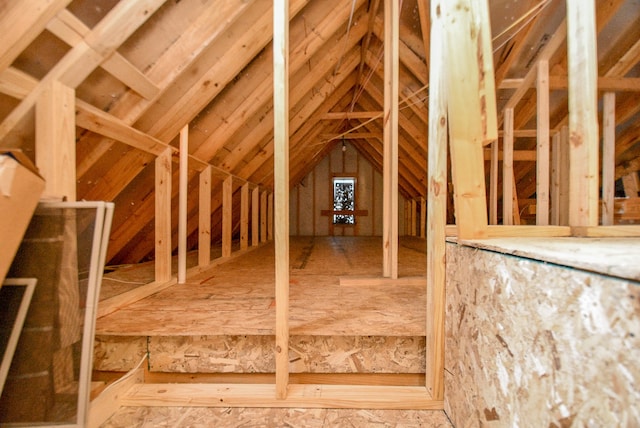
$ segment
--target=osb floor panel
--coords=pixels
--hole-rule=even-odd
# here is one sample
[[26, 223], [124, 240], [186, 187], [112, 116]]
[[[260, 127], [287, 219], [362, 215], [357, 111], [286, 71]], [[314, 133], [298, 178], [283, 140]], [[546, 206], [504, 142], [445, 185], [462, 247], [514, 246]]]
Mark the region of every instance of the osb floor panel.
[[[295, 335], [322, 335], [425, 336], [425, 287], [408, 285], [360, 286], [339, 286], [339, 276], [382, 276], [381, 238], [325, 237], [297, 237], [290, 240], [290, 334]], [[174, 286], [97, 320], [96, 335], [141, 336], [254, 335], [273, 335], [275, 322], [274, 244], [267, 244], [236, 259], [188, 279], [186, 284]], [[404, 238], [399, 248], [399, 276], [426, 276], [426, 252], [418, 250], [425, 241]]]
[[279, 427], [404, 427], [422, 427], [445, 428], [453, 426], [443, 411], [393, 410], [312, 409], [208, 408], [160, 407], [123, 407], [100, 427], [102, 428], [131, 427]]

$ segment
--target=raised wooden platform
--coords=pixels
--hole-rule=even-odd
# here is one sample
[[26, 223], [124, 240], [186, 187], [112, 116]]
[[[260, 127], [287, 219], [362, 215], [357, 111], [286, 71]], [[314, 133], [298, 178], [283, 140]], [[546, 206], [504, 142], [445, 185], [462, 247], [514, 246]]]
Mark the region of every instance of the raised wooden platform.
[[[290, 370], [294, 373], [425, 373], [425, 278], [426, 260], [424, 239], [406, 238], [401, 241], [399, 256], [400, 281], [379, 281], [374, 276], [382, 273], [381, 239], [377, 238], [330, 237], [291, 238], [290, 323], [291, 327]], [[275, 319], [274, 260], [273, 245], [268, 244], [228, 262], [189, 278], [186, 284], [175, 285], [98, 320], [94, 367], [99, 370], [129, 370], [147, 353], [150, 371], [186, 373], [273, 373], [275, 369], [273, 352]], [[139, 274], [129, 266], [126, 273], [143, 282]], [[106, 282], [108, 297], [114, 296]]]

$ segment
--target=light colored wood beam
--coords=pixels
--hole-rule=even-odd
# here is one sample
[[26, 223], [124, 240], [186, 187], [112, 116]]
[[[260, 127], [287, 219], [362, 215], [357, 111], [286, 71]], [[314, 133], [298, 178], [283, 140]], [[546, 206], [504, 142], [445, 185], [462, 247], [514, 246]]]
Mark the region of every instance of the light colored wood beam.
[[549, 225], [549, 205], [550, 173], [550, 139], [549, 122], [550, 118], [549, 103], [549, 65], [547, 60], [540, 60], [537, 65], [536, 83], [537, 103], [537, 117], [536, 121], [537, 127], [536, 156], [537, 154], [536, 171], [536, 225]]
[[597, 110], [597, 67], [595, 9], [595, 1], [567, 0], [567, 14], [569, 85], [569, 110], [570, 172], [569, 213], [571, 226], [596, 226], [598, 222], [598, 145], [599, 140]]
[[199, 202], [198, 206], [199, 218], [198, 243], [198, 266], [203, 267], [208, 266], [211, 259], [210, 251], [211, 247], [211, 167], [209, 166], [199, 173]]
[[431, 28], [429, 110], [428, 155], [427, 232], [427, 277], [426, 362], [425, 374], [427, 390], [433, 399], [444, 400], [444, 370], [445, 268], [445, 253], [447, 194], [447, 121], [446, 63], [443, 59], [447, 53], [442, 4], [445, 0], [431, 0]]
[[342, 112], [338, 112], [332, 111], [324, 114], [321, 118], [321, 120], [331, 120], [354, 119], [361, 119], [382, 118], [384, 112], [380, 111], [364, 111]]
[[267, 240], [269, 241], [273, 240], [274, 218], [274, 196], [273, 192], [268, 194], [267, 203], [268, 210], [267, 215]]
[[384, 138], [383, 183], [383, 277], [397, 279], [398, 233], [398, 99], [399, 92], [398, 88], [399, 60], [398, 48], [399, 44], [399, 4], [395, 1], [384, 1], [384, 71], [385, 75], [384, 82], [384, 107], [383, 130]]
[[252, 246], [254, 247], [259, 245], [259, 214], [260, 210], [259, 197], [259, 187], [255, 187], [252, 191], [252, 202], [251, 206], [252, 218], [252, 234]]
[[232, 246], [232, 230], [233, 208], [232, 204], [233, 188], [233, 178], [230, 176], [223, 181], [222, 192], [222, 257], [227, 257], [231, 256]]
[[[490, 169], [489, 210], [489, 224], [496, 225], [498, 222], [498, 175], [499, 155], [498, 140], [491, 143], [490, 156]], [[485, 160], [487, 156], [487, 150], [485, 150]]]
[[602, 219], [602, 225], [607, 225], [609, 226], [614, 224], [614, 207], [615, 185], [615, 129], [616, 125], [615, 118], [615, 101], [616, 97], [614, 92], [606, 92], [603, 96], [603, 109], [602, 113], [603, 117], [602, 121], [603, 125], [602, 148], [602, 203], [601, 207]]
[[638, 197], [640, 190], [640, 180], [637, 172], [633, 172], [629, 174], [622, 177], [622, 181], [626, 197], [633, 198]]
[[[274, 0], [273, 46], [274, 108], [274, 172], [275, 210], [275, 282], [276, 310], [275, 343], [276, 375], [275, 398], [281, 400], [287, 399], [289, 384], [289, 136], [289, 0]], [[262, 213], [263, 243], [266, 238], [266, 192], [262, 192]]]
[[425, 197], [421, 196], [420, 199], [420, 237], [423, 239], [427, 238], [426, 237], [426, 229], [427, 207], [427, 201]]
[[502, 179], [503, 187], [502, 195], [503, 205], [503, 211], [502, 215], [503, 221], [503, 225], [512, 225], [513, 223], [513, 174], [513, 128], [514, 112], [513, 108], [505, 108], [503, 112], [503, 181]]
[[244, 250], [248, 248], [249, 218], [249, 183], [244, 183], [241, 188], [241, 205], [240, 228], [240, 249]]
[[445, 31], [447, 44], [448, 103], [450, 138], [450, 145], [456, 221], [459, 237], [472, 239], [485, 237], [488, 220], [485, 185], [483, 145], [490, 137], [497, 136], [497, 129], [492, 130], [490, 117], [495, 114], [495, 104], [491, 105], [488, 90], [492, 85], [488, 82], [493, 80], [493, 69], [481, 56], [488, 50], [482, 46], [491, 43], [491, 37], [486, 3], [465, 0], [454, 4], [446, 1], [440, 5], [445, 18]]
[[75, 91], [59, 81], [51, 81], [43, 90], [36, 104], [36, 164], [45, 182], [44, 197], [63, 198], [69, 201], [76, 201], [76, 177], [75, 170], [76, 160], [75, 137], [75, 118], [74, 114], [75, 102]]
[[156, 158], [155, 163], [155, 271], [155, 281], [158, 283], [168, 282], [171, 278], [171, 209], [172, 153], [171, 149], [166, 149], [163, 153]]
[[179, 203], [178, 226], [178, 284], [184, 284], [186, 279], [187, 233], [187, 201], [188, 189], [189, 129], [188, 125], [185, 125], [180, 132], [179, 139], [180, 154], [179, 159]]

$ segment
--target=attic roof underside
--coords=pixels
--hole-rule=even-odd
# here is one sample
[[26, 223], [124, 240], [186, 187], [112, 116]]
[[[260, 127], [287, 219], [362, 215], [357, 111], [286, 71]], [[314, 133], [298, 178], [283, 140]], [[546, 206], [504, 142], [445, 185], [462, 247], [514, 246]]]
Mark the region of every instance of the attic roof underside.
[[[167, 144], [177, 148], [180, 129], [189, 124], [190, 186], [197, 189], [198, 173], [206, 162], [214, 166], [213, 212], [222, 204], [218, 189], [226, 173], [235, 176], [235, 189], [246, 181], [269, 189], [273, 184], [273, 150], [272, 1], [261, 0], [65, 0], [38, 1], [8, 0], [0, 4], [0, 27], [5, 41], [0, 49], [0, 132], [3, 146], [20, 147], [34, 158], [34, 99], [46, 81], [55, 78], [76, 90], [77, 199], [115, 201], [116, 211], [109, 251], [111, 262], [137, 262], [154, 254], [154, 158]], [[383, 49], [383, 8], [380, 0], [290, 0], [290, 186], [295, 186], [345, 136], [376, 169], [382, 171]], [[596, 2], [597, 13], [599, 76], [603, 77], [601, 89], [616, 89], [616, 179], [640, 169], [640, 104], [637, 99], [640, 53], [640, 0], [610, 0]], [[400, 116], [399, 121], [399, 190], [407, 199], [426, 195], [427, 157], [429, 1], [405, 0], [401, 2], [399, 57]], [[498, 109], [499, 113], [565, 19], [564, 0], [490, 0]], [[551, 87], [550, 128], [554, 133], [567, 123], [566, 48], [564, 42], [549, 61]], [[516, 151], [535, 150], [535, 137], [525, 131], [536, 128], [536, 92], [530, 87], [517, 106], [515, 115]], [[535, 162], [516, 159], [515, 171], [519, 199], [535, 197]], [[190, 192], [188, 233], [197, 232], [197, 192]]]

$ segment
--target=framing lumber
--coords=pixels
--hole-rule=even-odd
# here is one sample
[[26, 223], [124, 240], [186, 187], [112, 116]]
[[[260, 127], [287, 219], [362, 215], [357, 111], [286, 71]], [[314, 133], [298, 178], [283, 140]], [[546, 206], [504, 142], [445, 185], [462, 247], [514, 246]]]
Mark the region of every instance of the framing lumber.
[[0, 124], [0, 140], [4, 138], [31, 109], [50, 82], [58, 80], [62, 83], [72, 88], [76, 88], [104, 59], [108, 57], [141, 25], [163, 4], [165, 0], [128, 0], [119, 3], [104, 17], [85, 38], [82, 42], [73, 47], [49, 72], [38, 85]]
[[574, 227], [571, 228], [573, 236], [588, 237], [640, 237], [640, 226], [636, 225], [614, 225], [612, 226], [596, 226]]
[[606, 92], [603, 96], [603, 116], [602, 121], [603, 125], [602, 138], [602, 187], [601, 224], [609, 226], [614, 224], [614, 208], [615, 186], [615, 129], [616, 125], [615, 118], [615, 101], [616, 97], [614, 92]]
[[441, 13], [442, 5], [446, 0], [431, 0], [431, 26], [429, 109], [428, 155], [427, 231], [427, 286], [426, 353], [425, 384], [428, 392], [434, 400], [444, 400], [444, 370], [445, 268], [445, 255], [447, 191], [447, 120], [446, 63], [443, 59], [447, 53], [446, 45], [445, 20]]
[[638, 197], [640, 190], [640, 180], [637, 172], [633, 172], [622, 177], [622, 182], [626, 198], [627, 197], [632, 198]]
[[76, 176], [75, 169], [76, 161], [75, 138], [75, 118], [74, 114], [75, 102], [75, 90], [58, 81], [51, 81], [43, 90], [36, 104], [36, 164], [45, 182], [44, 197], [62, 198], [71, 201], [76, 201]]
[[222, 192], [222, 257], [227, 257], [231, 256], [232, 248], [232, 236], [233, 204], [233, 178], [230, 176], [223, 181]]
[[321, 120], [332, 120], [355, 119], [365, 119], [382, 118], [383, 114], [383, 111], [363, 111], [341, 112], [332, 111], [326, 113], [322, 115]]
[[274, 216], [274, 194], [270, 192], [267, 198], [267, 240], [269, 241], [273, 240]]
[[421, 205], [420, 214], [420, 238], [425, 239], [426, 237], [426, 229], [427, 207], [427, 201], [425, 197], [421, 196], [420, 199], [420, 207]]
[[199, 193], [198, 214], [199, 218], [198, 237], [198, 266], [203, 267], [208, 266], [211, 259], [211, 187], [211, 167], [207, 166], [199, 175]]
[[[289, 380], [289, 137], [289, 0], [273, 0], [273, 51], [274, 105], [274, 167], [275, 215], [275, 289], [276, 311], [275, 342], [276, 380], [275, 386], [270, 389], [277, 402], [288, 398]], [[262, 241], [266, 240], [266, 192], [262, 192]]]
[[260, 194], [259, 187], [255, 187], [252, 191], [252, 201], [251, 205], [252, 219], [252, 234], [252, 246], [254, 247], [259, 245], [259, 214], [260, 210], [259, 195]]
[[168, 282], [171, 278], [171, 252], [172, 248], [171, 243], [171, 201], [172, 167], [171, 163], [172, 151], [167, 148], [155, 161], [155, 282], [160, 283]]
[[561, 163], [560, 149], [561, 151], [560, 142], [560, 132], [556, 132], [552, 137], [551, 142], [551, 187], [550, 191], [551, 203], [551, 214], [550, 223], [553, 225], [560, 225], [560, 189], [561, 171], [564, 167]]
[[186, 277], [187, 235], [187, 207], [188, 185], [188, 162], [189, 158], [188, 154], [189, 142], [189, 127], [187, 123], [180, 132], [179, 139], [180, 154], [179, 159], [179, 203], [178, 226], [178, 284], [184, 284]]
[[498, 222], [498, 172], [499, 150], [499, 145], [498, 140], [491, 143], [490, 156], [490, 173], [489, 206], [489, 224], [496, 225]]
[[537, 105], [537, 117], [536, 121], [537, 127], [536, 158], [536, 225], [549, 225], [549, 219], [550, 165], [550, 139], [549, 122], [550, 118], [549, 105], [549, 65], [548, 60], [540, 60], [537, 65], [536, 83]]
[[[493, 70], [490, 62], [482, 57], [486, 52], [490, 52], [491, 37], [486, 2], [465, 1], [454, 4], [442, 3], [440, 8], [444, 11], [446, 22], [444, 26], [447, 43], [448, 97], [448, 111], [450, 134], [450, 146], [456, 220], [459, 237], [472, 239], [485, 237], [488, 218], [485, 185], [483, 145], [493, 139], [497, 138], [497, 129], [489, 129], [495, 124], [491, 118], [495, 113], [495, 103], [491, 104], [491, 97], [488, 91], [493, 87]], [[488, 48], [483, 46], [489, 44]]]
[[513, 223], [513, 163], [513, 132], [514, 108], [505, 108], [503, 112], [503, 125], [504, 129], [503, 140], [503, 177], [502, 181], [503, 185], [502, 197], [503, 203], [503, 225], [512, 225]]
[[240, 250], [244, 250], [248, 248], [249, 224], [249, 183], [244, 183], [241, 188], [241, 205], [240, 228]]
[[236, 407], [310, 408], [393, 409], [414, 409], [437, 410], [443, 409], [443, 400], [431, 400], [424, 387], [410, 386], [378, 386], [295, 384], [289, 385], [287, 397], [280, 399], [274, 398], [276, 387], [272, 384], [142, 384], [134, 386], [122, 400], [123, 406]]
[[398, 113], [398, 79], [399, 55], [398, 51], [399, 41], [399, 6], [397, 1], [384, 1], [384, 8], [384, 59], [384, 105], [383, 128], [384, 141], [383, 174], [383, 276], [389, 278], [396, 279], [398, 275], [397, 259], [398, 255]]
[[426, 286], [426, 278], [422, 277], [401, 277], [394, 279], [375, 276], [373, 277], [340, 277], [339, 282], [341, 286], [422, 286]]
[[597, 67], [595, 1], [567, 0], [568, 63], [569, 75], [569, 134], [570, 138], [569, 213], [571, 226], [596, 226], [598, 222], [598, 161], [599, 141], [597, 109]]
[[260, 242], [263, 243], [267, 242], [267, 218], [268, 214], [267, 209], [267, 196], [268, 192], [264, 189], [260, 194]]
[[128, 391], [135, 385], [143, 383], [144, 379], [144, 369], [139, 368], [115, 382], [105, 389], [99, 396], [92, 400], [90, 404], [88, 424], [89, 427], [99, 427], [111, 417], [122, 405], [122, 398], [126, 396]]

